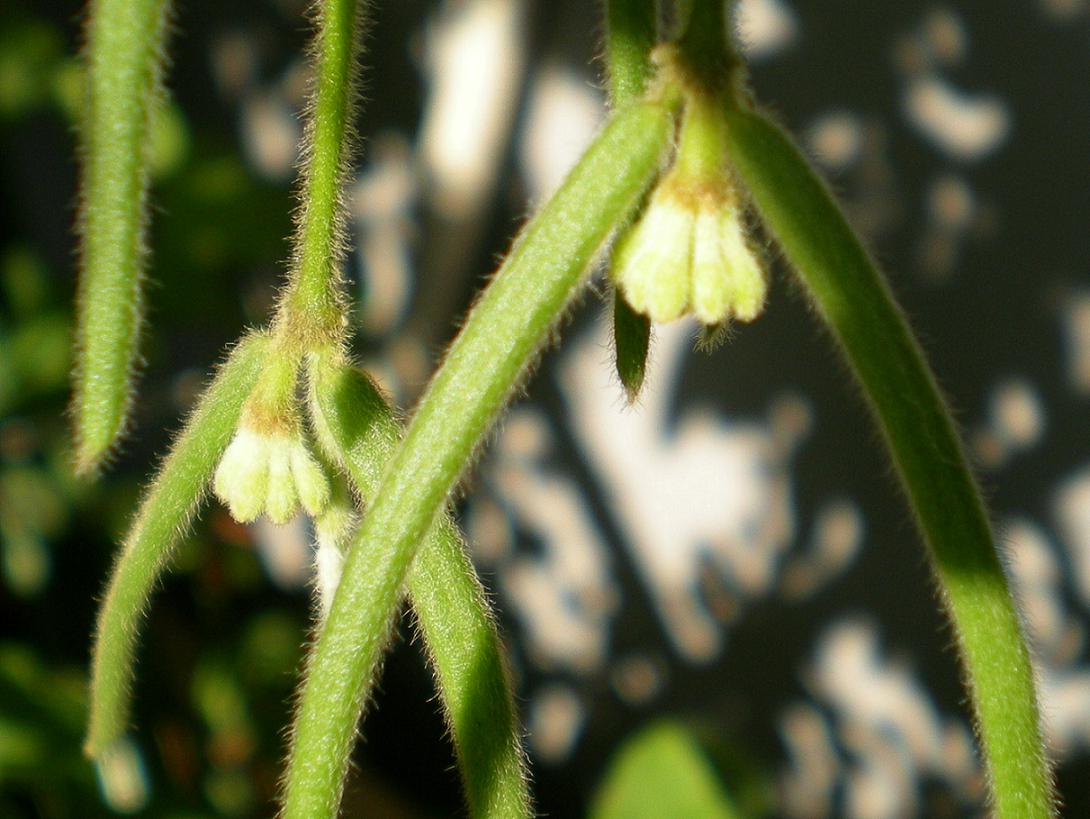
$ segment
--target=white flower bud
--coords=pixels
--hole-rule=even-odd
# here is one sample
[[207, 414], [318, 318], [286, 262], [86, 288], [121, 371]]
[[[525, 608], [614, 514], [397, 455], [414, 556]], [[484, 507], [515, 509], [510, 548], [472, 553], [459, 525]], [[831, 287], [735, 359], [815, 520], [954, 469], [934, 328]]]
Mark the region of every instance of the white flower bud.
[[670, 192], [667, 184], [662, 184], [653, 194], [643, 215], [618, 242], [613, 261], [613, 275], [625, 298], [633, 309], [660, 323], [669, 322], [682, 316], [689, 300], [689, 268], [693, 240], [694, 212]]
[[718, 324], [732, 317], [742, 321], [750, 321], [760, 313], [765, 299], [766, 285], [759, 263], [749, 248], [738, 212], [733, 208], [702, 208], [696, 219], [692, 274], [691, 308], [696, 317], [706, 325]]
[[748, 322], [759, 314], [765, 301], [766, 284], [759, 262], [748, 246], [744, 228], [732, 191], [723, 182], [695, 183], [676, 170], [669, 173], [653, 193], [643, 215], [618, 242], [613, 258], [612, 274], [630, 307], [662, 324], [691, 312], [706, 326], [720, 325], [732, 318]]
[[330, 495], [329, 481], [320, 463], [312, 456], [300, 434], [293, 435], [281, 433], [273, 435], [257, 432], [244, 421], [226, 450], [216, 471], [213, 484], [214, 492], [228, 508], [233, 518], [242, 523], [252, 522], [264, 512], [273, 524], [284, 525], [298, 513], [301, 499], [305, 510], [312, 516], [319, 516], [328, 504]]
[[282, 525], [287, 523], [296, 515], [298, 507], [298, 497], [291, 467], [292, 440], [280, 436], [270, 439], [270, 446], [267, 493], [265, 503], [266, 514], [274, 524]]
[[290, 468], [301, 503], [306, 512], [315, 518], [322, 514], [330, 501], [330, 485], [324, 470], [301, 441], [296, 441], [291, 448], [290, 457]]
[[216, 471], [213, 484], [214, 492], [229, 509], [233, 518], [240, 522], [251, 522], [259, 516], [264, 508], [267, 488], [269, 448], [267, 438], [242, 426], [238, 431], [225, 452]]
[[317, 589], [320, 616], [324, 619], [328, 614], [334, 595], [339, 584], [345, 559], [344, 545], [359, 520], [345, 497], [329, 503], [325, 513], [315, 520], [316, 551], [315, 556], [315, 582]]

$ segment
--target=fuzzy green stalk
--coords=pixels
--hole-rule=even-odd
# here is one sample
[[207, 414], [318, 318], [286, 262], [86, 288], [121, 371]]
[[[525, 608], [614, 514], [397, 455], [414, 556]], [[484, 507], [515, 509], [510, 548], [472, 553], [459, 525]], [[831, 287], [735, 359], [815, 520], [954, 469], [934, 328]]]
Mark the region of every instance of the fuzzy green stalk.
[[641, 97], [653, 72], [650, 54], [657, 41], [657, 0], [606, 0], [606, 29], [605, 52], [609, 89], [610, 103], [613, 108], [625, 105]]
[[238, 344], [198, 403], [148, 489], [114, 568], [99, 614], [92, 655], [90, 721], [84, 750], [91, 758], [100, 758], [113, 741], [127, 732], [137, 632], [151, 594], [202, 499], [210, 479], [235, 430], [242, 407], [265, 364], [271, 341], [264, 335], [250, 335]]
[[1032, 665], [1016, 608], [1005, 577], [985, 510], [949, 413], [923, 355], [885, 281], [850, 228], [831, 195], [793, 143], [777, 126], [742, 102], [726, 107], [727, 137], [731, 161], [769, 231], [775, 237], [847, 357], [881, 429], [927, 545], [941, 592], [954, 624], [976, 716], [976, 729], [982, 744], [996, 816], [1002, 819], [1043, 819], [1054, 814], [1052, 779], [1043, 745]]
[[335, 816], [359, 717], [390, 618], [416, 550], [443, 511], [447, 497], [479, 443], [584, 278], [584, 274], [615, 227], [625, 219], [659, 169], [672, 129], [672, 111], [656, 103], [639, 103], [618, 111], [555, 195], [525, 227], [504, 264], [476, 304], [422, 400], [383, 479], [348, 556], [326, 625], [318, 637], [301, 695], [285, 788], [283, 815], [289, 819], [322, 819]]
[[304, 142], [303, 181], [288, 285], [281, 297], [274, 331], [283, 337], [284, 350], [300, 353], [343, 340], [347, 325], [339, 268], [344, 254], [345, 210], [343, 191], [355, 140], [353, 123], [358, 92], [358, 58], [367, 0], [323, 0], [315, 6], [318, 30], [313, 45], [315, 73]]
[[76, 443], [75, 466], [81, 474], [95, 471], [124, 430], [131, 400], [131, 383], [136, 365], [143, 310], [142, 284], [147, 253], [145, 238], [150, 151], [149, 120], [160, 90], [169, 3], [164, 0], [92, 0], [89, 11], [85, 57], [87, 68], [85, 105], [80, 127], [82, 166], [79, 230], [81, 236], [75, 381], [72, 408]]
[[[528, 781], [510, 683], [493, 616], [456, 527], [445, 514], [430, 532], [409, 573], [407, 583], [418, 627], [436, 675], [437, 687], [455, 746], [470, 815], [479, 819], [516, 819], [531, 816]], [[401, 438], [402, 426], [366, 374], [325, 360], [315, 360], [311, 368], [311, 407], [317, 436], [329, 457], [347, 472], [365, 505], [370, 502], [378, 489], [381, 477]]]

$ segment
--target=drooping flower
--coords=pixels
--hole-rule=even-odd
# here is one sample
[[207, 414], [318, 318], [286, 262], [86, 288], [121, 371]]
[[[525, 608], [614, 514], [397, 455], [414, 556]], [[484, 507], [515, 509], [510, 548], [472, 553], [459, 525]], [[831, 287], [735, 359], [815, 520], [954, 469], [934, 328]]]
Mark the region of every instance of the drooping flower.
[[213, 486], [215, 493], [239, 522], [251, 522], [264, 513], [276, 524], [288, 523], [298, 512], [301, 501], [304, 510], [313, 517], [321, 515], [329, 501], [330, 491], [329, 482], [322, 467], [310, 452], [300, 433], [292, 435], [282, 433], [268, 434], [255, 430], [243, 421], [226, 450], [216, 471]]
[[691, 313], [707, 326], [722, 325], [731, 320], [752, 321], [763, 309], [767, 288], [761, 265], [748, 243], [739, 194], [727, 158], [724, 117], [715, 100], [694, 94], [686, 101], [676, 158], [651, 193], [643, 212], [615, 243], [610, 275], [632, 309], [661, 324]]

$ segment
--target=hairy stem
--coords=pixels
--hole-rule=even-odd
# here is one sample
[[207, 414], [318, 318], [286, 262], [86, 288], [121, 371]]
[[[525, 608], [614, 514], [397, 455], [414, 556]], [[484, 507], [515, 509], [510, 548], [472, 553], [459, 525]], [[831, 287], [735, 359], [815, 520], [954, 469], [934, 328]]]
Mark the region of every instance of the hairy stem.
[[137, 357], [142, 308], [142, 280], [146, 253], [145, 238], [149, 153], [149, 118], [160, 88], [168, 3], [164, 0], [93, 0], [89, 10], [86, 55], [87, 70], [86, 105], [81, 123], [82, 163], [80, 227], [81, 236], [76, 369], [72, 412], [76, 437], [76, 469], [83, 474], [95, 470], [123, 431], [130, 402], [130, 385]]
[[[495, 624], [484, 594], [455, 526], [445, 514], [431, 531], [409, 572], [407, 584], [418, 625], [436, 674], [438, 688], [452, 732], [471, 816], [492, 819], [514, 819], [531, 816], [528, 784], [511, 689]], [[380, 479], [401, 438], [401, 426], [367, 376], [356, 370], [321, 361], [312, 366], [312, 411], [319, 438], [327, 452], [348, 473], [364, 502], [370, 502], [378, 489]]]
[[655, 174], [669, 140], [672, 116], [663, 106], [642, 103], [629, 106], [611, 121], [551, 200], [525, 228], [509, 256], [473, 310], [426, 393], [382, 481], [372, 507], [349, 554], [327, 623], [319, 636], [302, 693], [287, 778], [284, 815], [293, 819], [318, 819], [335, 816], [356, 725], [390, 617], [416, 549], [441, 512], [447, 496], [483, 436], [614, 227], [625, 218]]
[[127, 730], [137, 631], [148, 600], [175, 547], [204, 495], [205, 488], [237, 426], [243, 402], [251, 391], [263, 367], [270, 342], [266, 336], [253, 335], [239, 343], [197, 405], [147, 491], [116, 564], [99, 614], [92, 657], [90, 722], [85, 747], [86, 754], [98, 759], [112, 742]]
[[657, 40], [657, 0], [606, 0], [606, 56], [610, 102], [613, 107], [621, 106], [637, 99], [642, 95], [653, 72], [650, 53]]
[[1032, 667], [1015, 606], [1002, 569], [988, 519], [949, 414], [926, 362], [887, 286], [848, 225], [828, 191], [790, 140], [765, 117], [740, 104], [727, 106], [729, 157], [764, 221], [784, 251], [849, 360], [881, 428], [927, 544], [939, 584], [957, 632], [991, 784], [996, 815], [1005, 819], [1028, 819], [1053, 815], [1051, 775], [1043, 748]]
[[286, 344], [299, 352], [342, 340], [347, 325], [339, 268], [343, 253], [345, 211], [342, 192], [354, 141], [353, 122], [358, 85], [358, 53], [368, 0], [322, 0], [316, 7], [318, 29], [314, 44], [315, 74], [304, 146], [305, 157], [301, 199], [290, 278], [279, 305], [276, 330], [286, 333]]

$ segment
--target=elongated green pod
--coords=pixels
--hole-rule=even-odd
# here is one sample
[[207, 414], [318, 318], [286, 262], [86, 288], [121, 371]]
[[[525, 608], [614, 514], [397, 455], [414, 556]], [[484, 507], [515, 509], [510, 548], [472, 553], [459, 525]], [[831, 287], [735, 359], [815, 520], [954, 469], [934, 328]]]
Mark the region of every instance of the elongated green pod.
[[922, 354], [885, 281], [853, 233], [827, 189], [786, 135], [766, 118], [740, 103], [726, 106], [730, 157], [767, 228], [774, 235], [847, 357], [880, 426], [930, 552], [935, 573], [957, 633], [991, 785], [996, 816], [1006, 819], [1034, 819], [1053, 815], [1052, 781], [1043, 745], [1030, 657], [985, 510], [946, 406]]
[[198, 403], [148, 489], [115, 565], [99, 615], [92, 657], [90, 722], [85, 747], [86, 754], [98, 759], [115, 739], [127, 731], [136, 640], [139, 626], [149, 598], [205, 492], [223, 452], [234, 433], [243, 404], [261, 372], [270, 343], [265, 335], [250, 335], [238, 344]]
[[[407, 583], [417, 623], [437, 678], [437, 686], [455, 745], [470, 814], [481, 819], [514, 819], [531, 816], [526, 771], [511, 689], [498, 634], [491, 611], [455, 524], [445, 514], [431, 531], [410, 570]], [[400, 441], [402, 427], [368, 377], [359, 371], [322, 362], [311, 368], [312, 418], [327, 455], [346, 470], [365, 504], [375, 496], [384, 469]], [[385, 648], [376, 644], [372, 651]], [[379, 664], [374, 660], [372, 674]]]
[[[401, 588], [417, 548], [443, 509], [445, 499], [483, 436], [566, 304], [574, 295], [586, 271], [616, 225], [624, 221], [657, 171], [671, 134], [672, 114], [665, 106], [641, 102], [619, 111], [579, 162], [556, 194], [525, 227], [508, 257], [472, 311], [426, 393], [376, 493], [375, 500], [348, 555], [332, 608], [314, 650], [302, 691], [286, 781], [283, 815], [292, 819], [318, 819], [335, 816], [367, 685]], [[363, 640], [376, 646], [364, 650]]]
[[82, 164], [80, 227], [81, 236], [76, 369], [72, 411], [76, 442], [75, 468], [82, 474], [95, 470], [122, 433], [128, 413], [143, 311], [142, 283], [146, 253], [145, 234], [150, 143], [149, 118], [160, 88], [168, 10], [168, 0], [91, 0], [87, 31], [87, 84], [85, 112], [81, 122]]

